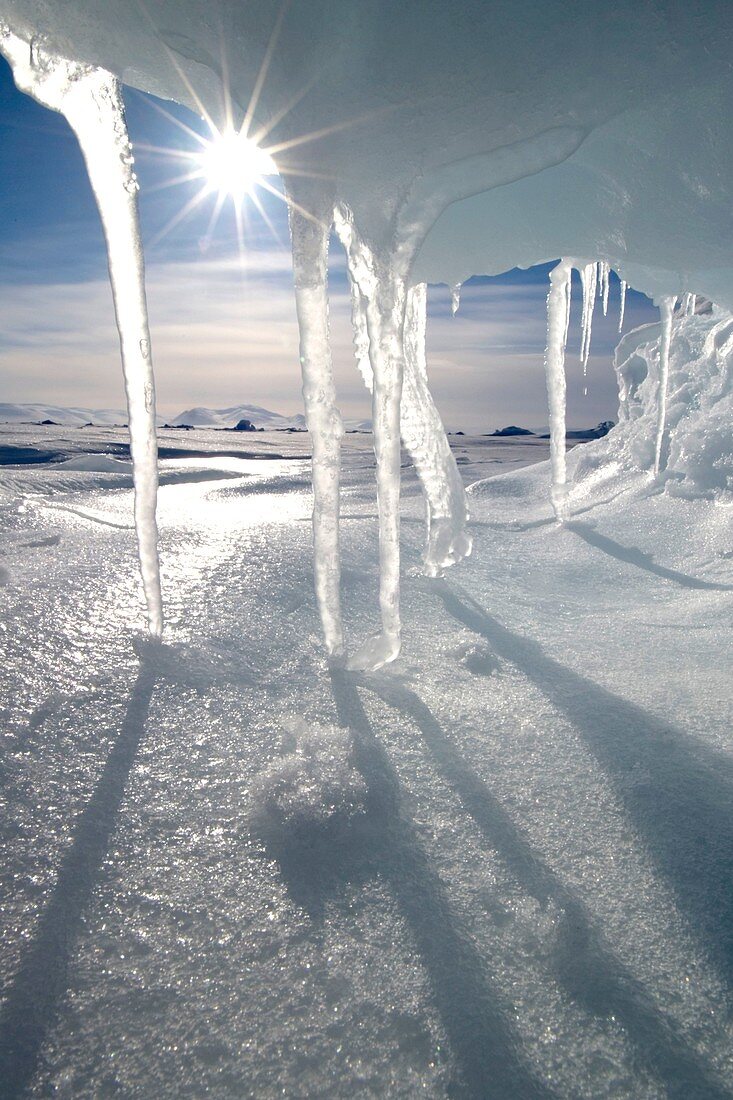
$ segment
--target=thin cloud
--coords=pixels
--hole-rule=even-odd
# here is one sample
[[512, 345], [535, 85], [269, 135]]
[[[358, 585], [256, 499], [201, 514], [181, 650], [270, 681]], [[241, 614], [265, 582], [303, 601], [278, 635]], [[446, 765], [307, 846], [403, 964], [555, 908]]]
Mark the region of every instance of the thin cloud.
[[[241, 263], [238, 257], [149, 264], [147, 282], [159, 403], [162, 414], [169, 417], [192, 405], [222, 407], [247, 401], [290, 414], [301, 409], [298, 336], [289, 253], [282, 248], [251, 250]], [[434, 397], [448, 428], [484, 432], [512, 421], [536, 428], [547, 421], [543, 363], [545, 340], [545, 285], [480, 283], [465, 286], [458, 315], [451, 317], [448, 288], [432, 287], [429, 294], [428, 361]], [[107, 280], [100, 277], [82, 282], [5, 286], [0, 301], [0, 329], [4, 336], [4, 400], [119, 408], [124, 400], [111, 296]], [[615, 317], [596, 315], [593, 353], [585, 381], [574, 350], [578, 341], [575, 307], [568, 361], [570, 423], [582, 427], [616, 415], [617, 393], [609, 358], [617, 338]], [[346, 416], [369, 417], [371, 403], [355, 367], [350, 321], [350, 304], [342, 257], [337, 251], [332, 258], [330, 317], [334, 365], [341, 408]], [[628, 303], [629, 326], [649, 319], [650, 312], [639, 298]]]

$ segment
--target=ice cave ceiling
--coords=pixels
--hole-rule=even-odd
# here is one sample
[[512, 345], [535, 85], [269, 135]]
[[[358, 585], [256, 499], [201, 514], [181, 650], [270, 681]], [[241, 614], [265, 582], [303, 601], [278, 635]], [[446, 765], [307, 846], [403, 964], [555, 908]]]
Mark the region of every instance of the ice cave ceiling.
[[733, 11], [726, 0], [631, 0], [548, 3], [535, 0], [425, 0], [395, 4], [389, 0], [300, 0], [285, 6], [269, 1], [158, 0], [146, 5], [130, 0], [2, 0], [0, 15], [25, 39], [40, 34], [48, 50], [109, 69], [130, 85], [223, 118], [223, 83], [241, 117], [254, 102], [253, 128], [273, 126], [266, 138], [284, 175], [297, 170], [290, 183], [295, 194], [312, 187], [332, 187], [354, 212], [363, 236], [376, 246], [391, 240], [396, 208], [412, 195], [419, 203], [432, 196], [431, 225], [413, 266], [412, 281], [457, 282], [475, 273], [491, 273], [564, 255], [608, 261], [630, 284], [655, 296], [691, 289], [733, 307], [733, 203], [733, 138], [731, 134]]

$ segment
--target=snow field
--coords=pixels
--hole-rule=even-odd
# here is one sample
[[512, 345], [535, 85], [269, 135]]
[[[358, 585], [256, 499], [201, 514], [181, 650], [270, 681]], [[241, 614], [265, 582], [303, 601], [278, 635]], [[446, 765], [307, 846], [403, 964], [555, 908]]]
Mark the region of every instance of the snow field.
[[[13, 647], [7, 654], [7, 779], [14, 821], [3, 957], [18, 1036], [29, 1044], [34, 1092], [94, 1096], [117, 1090], [143, 1095], [432, 1095], [725, 1096], [733, 1080], [726, 1007], [731, 978], [728, 878], [730, 823], [729, 562], [720, 505], [649, 495], [642, 477], [613, 503], [557, 527], [546, 499], [547, 465], [479, 483], [469, 494], [475, 555], [445, 580], [412, 575], [422, 553], [421, 507], [408, 469], [403, 509], [405, 654], [388, 672], [330, 674], [322, 656], [310, 572], [310, 499], [302, 461], [260, 463], [258, 477], [161, 488], [163, 586], [171, 611], [171, 640], [136, 661], [129, 641], [140, 618], [131, 532], [29, 504], [3, 508]], [[372, 473], [356, 438], [346, 452], [343, 599], [355, 633], [366, 633], [376, 573]], [[335, 797], [291, 772], [285, 812], [262, 821], [263, 791], [281, 790], [292, 721], [309, 731], [344, 726], [336, 757], [356, 767], [355, 787], [339, 766], [336, 794], [359, 792], [348, 813], [329, 815]], [[130, 492], [91, 488], [65, 498], [76, 507], [129, 523]], [[49, 916], [63, 917], [64, 937], [52, 933]], [[460, 444], [482, 462], [484, 448]]]

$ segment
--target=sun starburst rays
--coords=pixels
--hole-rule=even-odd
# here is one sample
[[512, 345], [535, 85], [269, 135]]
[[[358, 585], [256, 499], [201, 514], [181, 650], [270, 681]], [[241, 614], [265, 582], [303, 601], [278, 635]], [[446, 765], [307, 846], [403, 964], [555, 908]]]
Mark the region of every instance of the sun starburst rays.
[[327, 171], [313, 169], [311, 164], [299, 164], [291, 157], [294, 151], [363, 122], [379, 111], [269, 143], [263, 144], [312, 89], [315, 79], [309, 81], [283, 105], [255, 126], [255, 119], [290, 1], [283, 1], [262, 57], [246, 108], [235, 98], [230, 79], [225, 36], [221, 30], [221, 124], [217, 126], [172, 49], [163, 43], [167, 58], [204, 122], [206, 133], [201, 133], [149, 98], [145, 101], [191, 141], [189, 148], [136, 144], [136, 151], [171, 160], [179, 172], [145, 190], [153, 192], [200, 183], [198, 188], [155, 235], [149, 244], [156, 245], [207, 200], [213, 198], [208, 225], [202, 240], [202, 247], [209, 247], [226, 204], [232, 203], [239, 252], [242, 260], [248, 205], [253, 207], [279, 244], [283, 244], [262, 200], [262, 191], [273, 196], [310, 220], [317, 220], [273, 181], [281, 169], [284, 177], [327, 181], [333, 178]]

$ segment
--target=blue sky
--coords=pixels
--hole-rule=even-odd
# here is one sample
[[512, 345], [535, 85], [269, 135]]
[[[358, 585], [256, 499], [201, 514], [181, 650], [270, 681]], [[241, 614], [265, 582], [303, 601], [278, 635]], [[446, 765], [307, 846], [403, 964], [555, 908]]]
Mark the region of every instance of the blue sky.
[[[0, 62], [0, 336], [0, 401], [111, 407], [124, 406], [119, 357], [101, 228], [76, 141], [63, 120], [16, 91], [6, 63]], [[249, 402], [288, 414], [301, 410], [297, 328], [293, 300], [286, 207], [267, 192], [260, 196], [270, 227], [251, 204], [246, 211], [245, 254], [240, 262], [233, 208], [228, 201], [212, 238], [206, 237], [214, 196], [158, 241], [159, 233], [200, 187], [196, 182], [167, 188], [161, 185], [182, 172], [176, 161], [139, 149], [136, 154], [159, 409], [168, 417], [196, 404], [220, 407]], [[547, 265], [494, 278], [473, 279], [463, 287], [460, 313], [451, 317], [449, 289], [437, 285], [429, 291], [428, 362], [435, 399], [448, 428], [485, 432], [511, 422], [537, 428], [547, 422], [543, 369]], [[569, 423], [577, 428], [615, 417], [618, 399], [610, 359], [617, 339], [618, 283], [613, 276], [608, 319], [597, 308], [586, 395], [577, 353], [580, 294], [575, 292], [568, 357]], [[334, 361], [341, 409], [349, 417], [369, 417], [369, 400], [353, 362], [345, 268], [336, 243], [331, 262], [331, 318]], [[126, 89], [128, 124], [134, 145], [193, 150], [193, 140], [158, 111], [152, 98]], [[642, 295], [629, 294], [626, 327], [656, 319], [657, 313]], [[165, 109], [203, 131], [203, 125], [184, 109], [166, 104]]]

